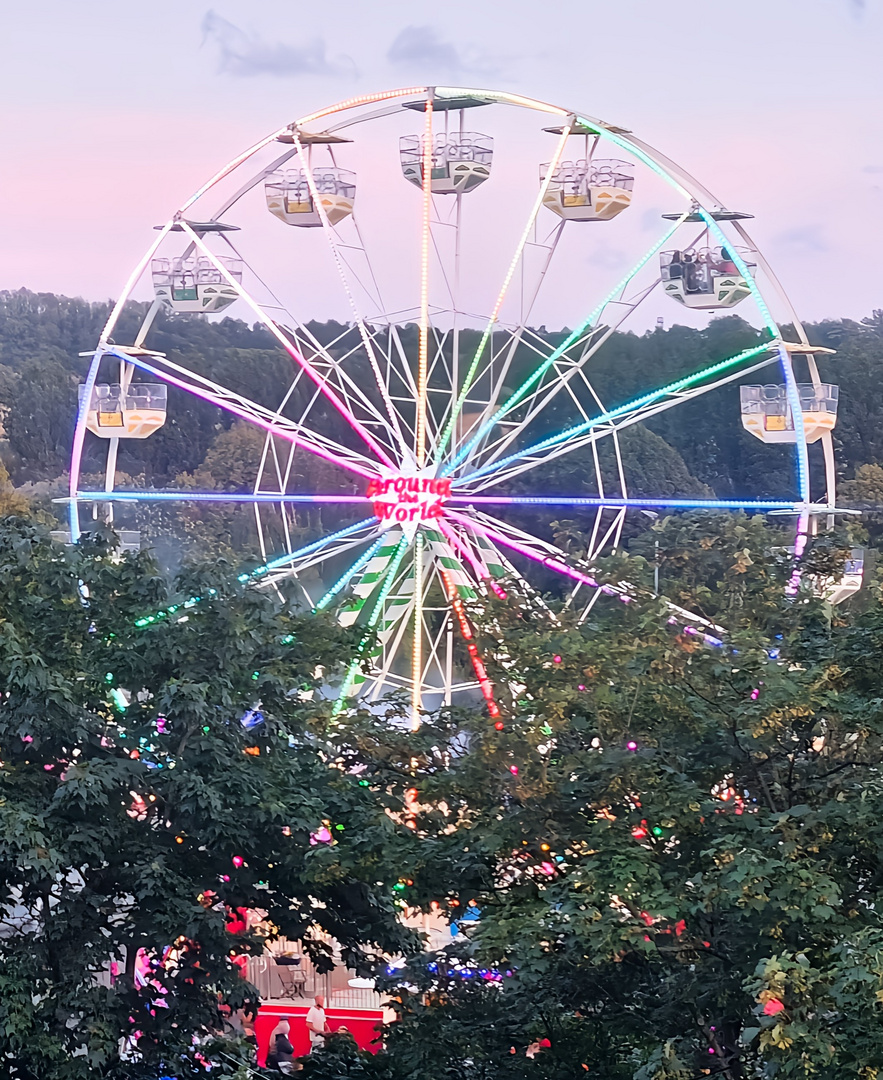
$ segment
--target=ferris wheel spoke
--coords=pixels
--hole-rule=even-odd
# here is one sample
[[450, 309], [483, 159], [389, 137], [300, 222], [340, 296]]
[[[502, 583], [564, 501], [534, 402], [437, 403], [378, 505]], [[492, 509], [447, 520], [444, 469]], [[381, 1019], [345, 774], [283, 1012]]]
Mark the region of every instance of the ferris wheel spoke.
[[[498, 408], [493, 408], [502, 388], [502, 376], [498, 380], [487, 410], [490, 415], [480, 423], [478, 429], [466, 443], [459, 449], [445, 469], [446, 476], [468, 458], [473, 450], [501, 419], [521, 402], [532, 388], [539, 386], [547, 372], [589, 331], [593, 331], [608, 305], [623, 295], [634, 278], [650, 260], [665, 245], [689, 214], [689, 208], [651, 247], [613, 288], [590, 314], [568, 336]], [[628, 307], [624, 317], [631, 313], [638, 302]], [[592, 353], [580, 359], [584, 363]], [[648, 289], [639, 299], [650, 293]], [[599, 340], [595, 350], [601, 345]]]
[[398, 414], [393, 405], [376, 356], [373, 339], [367, 330], [364, 319], [357, 305], [338, 246], [338, 241], [317, 187], [311, 166], [310, 155], [305, 153], [296, 127], [292, 133], [314, 206], [319, 215], [323, 231], [355, 321], [381, 397], [383, 401], [388, 419], [398, 440], [400, 455], [405, 453], [405, 442], [398, 420]]
[[142, 353], [126, 352], [115, 349], [108, 352], [158, 378], [241, 418], [334, 464], [368, 478], [377, 476], [377, 467], [374, 463], [315, 431], [307, 438], [300, 427], [287, 419], [227, 389], [156, 354], [150, 354], [152, 358], [161, 361], [165, 366], [186, 376], [186, 380], [146, 362]]
[[256, 569], [240, 575], [238, 581], [245, 582], [258, 579], [271, 581], [283, 570], [287, 576], [296, 575], [313, 566], [361, 545], [374, 536], [379, 526], [378, 518], [372, 516], [336, 531], [293, 551], [287, 552], [268, 561]]
[[[317, 373], [340, 393], [345, 404], [355, 415], [359, 409], [365, 413], [363, 421], [381, 441], [388, 430], [388, 422], [356, 379], [349, 375], [345, 366], [347, 361], [361, 350], [359, 343], [335, 356], [332, 350], [352, 334], [349, 326], [327, 345], [323, 345], [307, 325], [296, 318], [233, 243], [226, 233], [222, 233], [222, 239], [230, 249], [247, 267], [271, 299], [274, 306], [292, 322], [294, 329], [279, 327], [290, 335], [302, 355], [312, 353], [309, 363]], [[299, 381], [308, 376], [304, 368], [299, 366], [287, 398]], [[385, 445], [393, 454], [397, 448], [393, 440], [386, 440]], [[313, 381], [318, 393], [322, 393], [322, 385]]]
[[543, 180], [511, 259], [486, 326], [467, 371], [446, 425], [439, 438], [435, 458], [436, 464], [441, 462], [454, 429], [455, 423], [473, 383], [484, 353], [497, 322], [510, 285], [516, 270], [522, 259], [525, 248], [555, 171], [571, 132], [571, 125], [565, 124], [554, 153], [551, 166]]
[[[537, 442], [506, 457], [481, 467], [461, 478], [455, 478], [453, 484], [456, 489], [464, 487], [479, 491], [577, 448], [602, 435], [604, 427], [608, 432], [637, 422], [685, 400], [685, 393], [694, 396], [707, 392], [769, 364], [774, 357], [749, 367], [748, 361], [777, 348], [777, 342], [763, 344], [695, 372], [627, 403]], [[490, 478], [477, 489], [472, 486], [484, 477]]]
[[384, 463], [391, 466], [392, 460], [384, 449], [328, 384], [327, 378], [323, 378], [308, 362], [281, 328], [267, 316], [259, 304], [257, 304], [230, 273], [226, 266], [216, 257], [187, 223], [182, 220], [180, 224], [183, 230], [188, 233], [198, 248], [212, 263], [230, 287], [236, 290], [239, 295], [247, 304], [293, 359], [320, 388], [329, 401], [350, 425], [353, 429]]

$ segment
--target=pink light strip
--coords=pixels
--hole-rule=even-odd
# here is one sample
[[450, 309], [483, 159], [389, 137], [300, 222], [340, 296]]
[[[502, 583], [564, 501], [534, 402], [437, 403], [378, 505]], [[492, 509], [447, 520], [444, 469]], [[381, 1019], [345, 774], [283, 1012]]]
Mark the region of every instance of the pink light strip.
[[377, 360], [373, 341], [367, 331], [365, 323], [348, 280], [344, 264], [338, 249], [337, 237], [317, 188], [313, 174], [310, 153], [305, 154], [298, 132], [294, 130], [293, 135], [300, 162], [303, 167], [314, 206], [321, 220], [323, 232], [328, 242], [339, 277], [354, 317], [380, 393], [394, 432], [398, 439], [400, 451], [404, 456], [405, 444], [399, 423], [399, 419], [392, 401]]
[[572, 568], [561, 560], [552, 556], [543, 556], [525, 546], [514, 541], [483, 523], [468, 519], [448, 510], [447, 513], [450, 518], [479, 531], [487, 538], [495, 541], [537, 562], [561, 573], [585, 585], [595, 588], [600, 588], [603, 592], [616, 596], [616, 590], [609, 586], [601, 584], [596, 580], [588, 575]]
[[181, 221], [182, 228], [189, 235], [195, 244], [210, 260], [229, 284], [248, 305], [287, 352], [356, 432], [383, 462], [392, 469], [396, 466], [382, 445], [375, 440], [332, 389], [328, 385], [327, 380], [318, 374], [289, 339], [250, 296], [238, 281], [234, 279], [227, 269], [186, 222]]
[[467, 546], [458, 538], [453, 530], [439, 517], [434, 524], [443, 534], [455, 548], [470, 564], [479, 580], [487, 580], [491, 576], [488, 569], [479, 558], [469, 550]]
[[377, 474], [352, 463], [344, 461], [289, 432], [276, 427], [271, 423], [256, 417], [232, 404], [219, 401], [204, 391], [148, 364], [139, 357], [132, 355], [122, 355], [120, 357], [160, 379], [233, 414], [330, 462], [338, 466], [357, 473], [369, 479], [375, 479]]

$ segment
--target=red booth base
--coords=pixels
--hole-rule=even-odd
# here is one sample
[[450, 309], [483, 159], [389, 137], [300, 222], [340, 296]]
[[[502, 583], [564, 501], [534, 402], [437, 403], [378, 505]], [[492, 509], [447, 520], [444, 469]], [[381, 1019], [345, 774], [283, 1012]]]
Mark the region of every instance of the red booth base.
[[[273, 1003], [262, 1005], [255, 1021], [255, 1033], [258, 1045], [257, 1062], [260, 1067], [265, 1064], [271, 1032], [282, 1018], [289, 1020], [291, 1029], [289, 1037], [297, 1056], [306, 1056], [310, 1050], [310, 1042], [305, 1021], [308, 1007]], [[350, 1009], [327, 1007], [326, 1012], [327, 1024], [331, 1031], [335, 1031], [342, 1026], [347, 1027], [360, 1049], [376, 1053], [381, 1047], [380, 1034], [383, 1018], [383, 1011], [379, 1009]]]

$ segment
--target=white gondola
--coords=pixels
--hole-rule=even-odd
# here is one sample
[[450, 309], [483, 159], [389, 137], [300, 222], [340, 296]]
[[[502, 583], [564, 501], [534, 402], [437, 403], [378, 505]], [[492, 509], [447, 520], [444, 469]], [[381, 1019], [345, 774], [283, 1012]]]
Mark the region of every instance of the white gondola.
[[[743, 428], [767, 444], [796, 443], [796, 435], [792, 413], [784, 385], [748, 385], [740, 387], [741, 417]], [[806, 442], [814, 442], [833, 429], [836, 423], [839, 392], [839, 386], [825, 383], [797, 385], [803, 418], [803, 424]]]
[[[238, 299], [238, 291], [211, 259], [205, 256], [172, 258], [157, 258], [152, 261], [152, 278], [156, 297], [173, 311], [181, 313], [215, 313], [227, 307]], [[222, 264], [230, 278], [238, 284], [242, 278], [242, 263], [240, 259], [220, 256], [217, 261]]]
[[[739, 271], [726, 248], [704, 247], [680, 251], [676, 250], [659, 253], [663, 293], [690, 309], [709, 310], [732, 308], [752, 293], [749, 284]], [[754, 269], [754, 264], [748, 263], [749, 272]]]
[[[304, 227], [322, 227], [321, 213], [315, 204], [305, 169], [291, 169], [272, 173], [265, 179], [265, 195], [269, 211], [286, 224]], [[318, 167], [312, 170], [313, 183], [320, 202], [331, 225], [335, 225], [352, 214], [356, 189], [354, 172], [333, 167]]]
[[[460, 194], [473, 190], [489, 178], [493, 156], [493, 137], [473, 132], [436, 133], [433, 137], [431, 178], [431, 191], [435, 194]], [[424, 136], [404, 136], [400, 140], [400, 157], [403, 176], [420, 188], [423, 183], [423, 166]]]
[[[633, 165], [627, 162], [611, 159], [562, 161], [553, 172], [542, 203], [563, 219], [570, 221], [607, 221], [617, 216], [631, 204], [634, 181]], [[544, 181], [551, 166], [548, 162], [540, 167], [540, 181]]]
[[[166, 422], [167, 388], [165, 384], [142, 383], [131, 383], [124, 392], [120, 384], [97, 384], [93, 388], [85, 423], [89, 431], [101, 438], [121, 438], [146, 439]], [[79, 390], [79, 402], [83, 400], [85, 385], [80, 385]]]
[[819, 579], [813, 582], [817, 594], [832, 604], [837, 605], [850, 597], [861, 589], [863, 581], [864, 557], [864, 548], [855, 548], [850, 550], [850, 557], [845, 561], [843, 573], [840, 578], [831, 578]]

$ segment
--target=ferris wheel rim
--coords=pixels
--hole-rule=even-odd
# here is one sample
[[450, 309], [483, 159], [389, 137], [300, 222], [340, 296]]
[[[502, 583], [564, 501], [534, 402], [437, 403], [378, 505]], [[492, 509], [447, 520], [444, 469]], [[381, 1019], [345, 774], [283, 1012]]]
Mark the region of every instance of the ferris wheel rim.
[[[95, 381], [102, 359], [116, 354], [109, 340], [115, 324], [138, 279], [149, 264], [150, 259], [170, 231], [176, 227], [188, 234], [192, 245], [201, 246], [201, 238], [183, 216], [188, 209], [257, 153], [282, 136], [288, 134], [294, 143], [293, 149], [280, 156], [271, 166], [261, 171], [224, 204], [215, 217], [219, 219], [245, 194], [261, 182], [271, 169], [299, 152], [303, 158], [299, 132], [301, 126], [349, 111], [362, 105], [389, 102], [408, 97], [426, 101], [425, 112], [430, 124], [432, 115], [432, 102], [436, 95], [450, 98], [457, 94], [470, 94], [491, 99], [493, 103], [512, 105], [562, 117], [567, 122], [559, 145], [562, 149], [573, 125], [577, 123], [591, 130], [598, 138], [610, 140], [613, 144], [649, 166], [696, 209], [701, 213], [706, 226], [702, 233], [718, 234], [726, 242], [715, 221], [714, 211], [723, 205], [692, 176], [671, 160], [623, 129], [617, 128], [579, 112], [565, 109], [535, 99], [498, 91], [445, 87], [410, 87], [347, 99], [328, 108], [306, 115], [290, 125], [280, 128], [233, 159], [217, 172], [182, 205], [162, 228], [158, 236], [128, 281], [124, 292], [111, 312], [90, 366], [83, 401], [87, 400]], [[777, 348], [797, 432], [795, 443], [798, 465], [800, 498], [790, 505], [794, 508], [801, 508], [798, 523], [798, 535], [807, 531], [807, 524], [812, 510], [809, 496], [808, 465], [802, 410], [788, 353], [784, 346], [778, 324], [772, 319], [762, 292], [750, 273], [745, 272], [745, 277], [757, 307], [771, 335], [770, 348]], [[81, 407], [78, 412], [72, 457], [70, 489], [71, 517], [71, 533], [74, 540], [74, 517], [77, 518], [77, 533], [79, 529], [78, 505], [77, 500], [86, 423], [85, 408]], [[774, 288], [781, 293], [787, 307], [793, 312], [793, 308], [762, 254], [739, 221], [738, 230], [765, 271]], [[399, 100], [397, 105], [384, 106], [381, 112], [361, 119], [350, 117], [328, 130], [337, 130], [393, 112], [403, 103]], [[613, 526], [617, 539], [621, 535], [626, 509], [623, 505], [618, 511]], [[625, 495], [625, 481], [616, 436], [616, 429], [612, 428], [622, 489]], [[428, 325], [429, 309], [425, 300], [421, 300], [421, 323]], [[611, 496], [602, 506], [613, 510], [621, 500]], [[597, 464], [596, 438], [589, 443], [596, 460], [596, 473], [600, 481], [600, 468]], [[805, 331], [795, 315], [794, 321], [797, 332], [805, 341]], [[424, 168], [423, 198], [426, 207], [428, 185]], [[448, 429], [457, 420], [457, 413], [452, 409], [447, 425]], [[828, 506], [833, 507], [833, 488], [829, 482], [828, 493]], [[414, 606], [419, 605], [422, 588], [416, 587]], [[489, 328], [495, 326], [499, 305], [488, 323]], [[599, 510], [595, 517], [595, 532], [597, 533], [601, 519]], [[323, 212], [323, 231], [327, 231], [327, 216]], [[423, 683], [412, 671], [412, 683]], [[827, 432], [826, 463], [831, 439]], [[268, 430], [267, 440], [272, 440], [276, 433]], [[362, 539], [369, 540], [373, 538], [376, 529]], [[540, 204], [539, 197], [535, 205], [534, 220]], [[293, 381], [286, 398], [291, 395], [295, 385]], [[469, 387], [463, 382], [463, 398]], [[381, 461], [383, 455], [371, 446]], [[240, 297], [246, 295], [245, 290], [239, 288]], [[365, 339], [366, 352], [372, 351]], [[269, 443], [265, 441], [264, 458]], [[284, 402], [276, 413], [281, 414]], [[259, 511], [255, 501], [255, 515]], [[321, 390], [320, 386], [316, 391], [317, 396]], [[635, 504], [626, 499], [629, 505]]]

